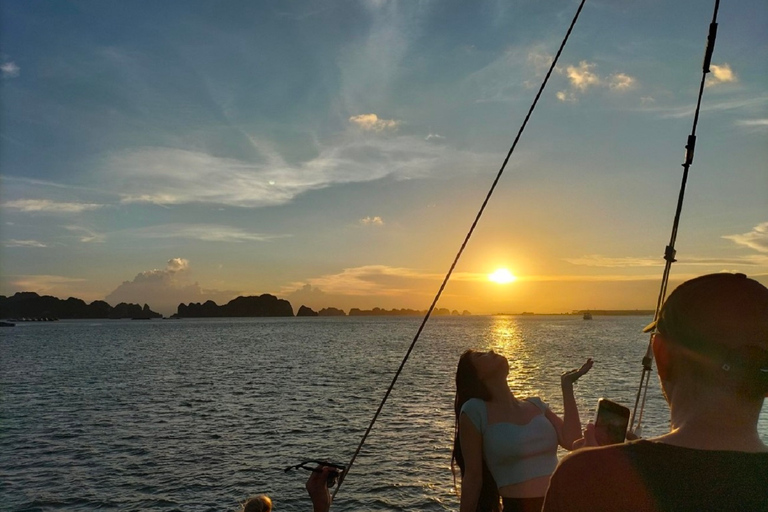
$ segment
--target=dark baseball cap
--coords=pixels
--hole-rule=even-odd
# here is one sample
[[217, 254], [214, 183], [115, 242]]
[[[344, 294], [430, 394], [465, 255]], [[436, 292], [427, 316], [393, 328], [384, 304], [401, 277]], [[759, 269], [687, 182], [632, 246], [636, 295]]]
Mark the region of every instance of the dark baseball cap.
[[733, 375], [768, 382], [768, 290], [765, 286], [741, 273], [716, 273], [701, 276], [682, 283], [666, 299], [657, 320], [647, 326], [643, 332], [654, 330], [665, 336], [669, 341], [683, 346], [705, 356], [723, 370]]

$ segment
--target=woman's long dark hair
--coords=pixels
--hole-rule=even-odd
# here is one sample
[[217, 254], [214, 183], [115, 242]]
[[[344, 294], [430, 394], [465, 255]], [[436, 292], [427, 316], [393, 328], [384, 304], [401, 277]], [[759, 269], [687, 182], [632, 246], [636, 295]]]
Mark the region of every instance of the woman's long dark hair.
[[[469, 399], [476, 398], [486, 401], [491, 399], [490, 392], [482, 381], [478, 378], [476, 370], [471, 360], [471, 355], [476, 352], [468, 349], [460, 356], [456, 374], [456, 393], [454, 405], [455, 417], [454, 446], [452, 456], [451, 467], [454, 478], [454, 487], [456, 487], [456, 474], [455, 465], [459, 465], [461, 477], [464, 477], [465, 465], [460, 442], [459, 419], [462, 407]], [[477, 506], [477, 512], [501, 512], [500, 499], [496, 483], [488, 468], [485, 460], [482, 460], [482, 484]]]

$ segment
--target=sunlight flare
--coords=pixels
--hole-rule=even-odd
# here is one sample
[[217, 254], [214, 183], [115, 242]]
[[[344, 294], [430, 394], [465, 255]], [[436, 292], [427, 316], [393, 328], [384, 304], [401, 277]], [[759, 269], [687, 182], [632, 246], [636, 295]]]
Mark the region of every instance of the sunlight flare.
[[504, 268], [499, 268], [492, 273], [488, 275], [489, 280], [498, 284], [507, 284], [516, 281], [517, 277], [512, 274], [508, 269]]

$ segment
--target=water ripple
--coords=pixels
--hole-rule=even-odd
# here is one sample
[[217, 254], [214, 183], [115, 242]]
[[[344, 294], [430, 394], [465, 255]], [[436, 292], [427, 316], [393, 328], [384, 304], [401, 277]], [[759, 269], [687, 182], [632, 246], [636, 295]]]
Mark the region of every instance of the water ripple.
[[[92, 510], [220, 511], [237, 509], [237, 503], [253, 493], [268, 492], [279, 511], [304, 511], [309, 505], [303, 488], [307, 472], [283, 472], [284, 467], [311, 457], [346, 462], [356, 447], [417, 328], [420, 318], [348, 318], [81, 322], [25, 324], [0, 332], [0, 490], [3, 511]], [[458, 355], [466, 348], [493, 348], [510, 358], [510, 384], [519, 395], [542, 397], [556, 411], [562, 411], [558, 374], [592, 356], [597, 361], [593, 370], [575, 390], [583, 419], [590, 418], [601, 395], [632, 405], [647, 337], [639, 332], [649, 318], [596, 318], [591, 322], [569, 317], [439, 317], [429, 323], [333, 507], [338, 511], [393, 510], [445, 511], [458, 509], [449, 465], [453, 431], [453, 376]], [[646, 436], [661, 433], [667, 428], [667, 410], [653, 380], [646, 417]], [[762, 413], [760, 432], [768, 432], [768, 414]]]

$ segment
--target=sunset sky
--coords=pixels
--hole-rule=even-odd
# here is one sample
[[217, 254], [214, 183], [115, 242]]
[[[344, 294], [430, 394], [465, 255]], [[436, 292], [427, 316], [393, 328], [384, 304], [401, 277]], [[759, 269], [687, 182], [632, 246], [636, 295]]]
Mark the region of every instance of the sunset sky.
[[[181, 302], [227, 301], [236, 296], [272, 293], [299, 307], [428, 308], [508, 150], [579, 3], [573, 0], [443, 1], [48, 1], [6, 0], [0, 3], [0, 294], [30, 291], [67, 298], [145, 303], [167, 315]], [[712, 3], [700, 0], [588, 0], [574, 33], [439, 306], [477, 313], [654, 308], [679, 189], [685, 141], [690, 133]], [[768, 283], [768, 4], [763, 0], [721, 1], [718, 37], [698, 128], [698, 143], [680, 226], [672, 282], [714, 271], [740, 271]], [[502, 267], [518, 277], [507, 285], [491, 282], [487, 276]]]

